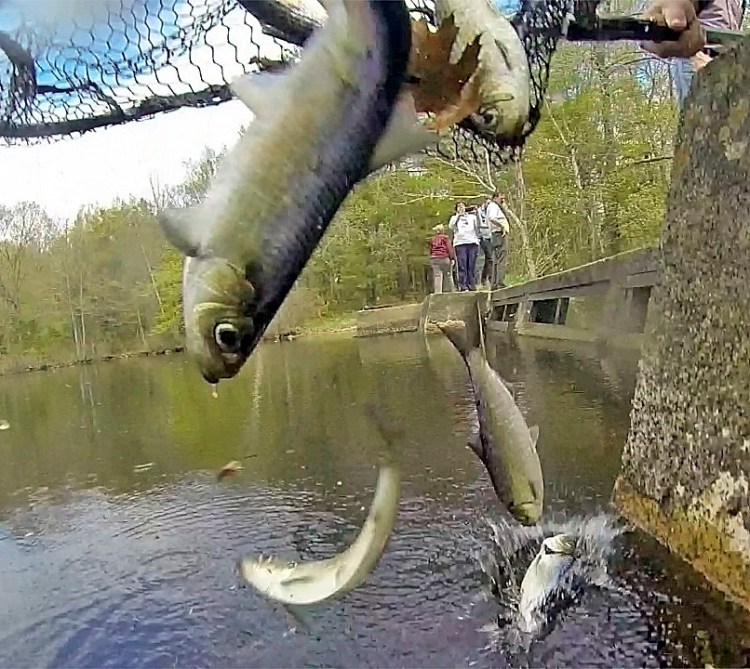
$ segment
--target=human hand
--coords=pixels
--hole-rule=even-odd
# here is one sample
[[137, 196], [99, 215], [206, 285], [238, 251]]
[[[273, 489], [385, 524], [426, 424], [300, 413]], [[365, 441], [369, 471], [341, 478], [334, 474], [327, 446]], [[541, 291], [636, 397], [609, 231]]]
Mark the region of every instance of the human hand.
[[689, 58], [701, 50], [705, 45], [705, 32], [697, 18], [695, 5], [693, 0], [651, 0], [651, 3], [643, 14], [644, 18], [651, 19], [659, 25], [666, 26], [681, 33], [679, 40], [675, 41], [656, 42], [644, 42], [640, 44], [642, 48], [662, 58]]

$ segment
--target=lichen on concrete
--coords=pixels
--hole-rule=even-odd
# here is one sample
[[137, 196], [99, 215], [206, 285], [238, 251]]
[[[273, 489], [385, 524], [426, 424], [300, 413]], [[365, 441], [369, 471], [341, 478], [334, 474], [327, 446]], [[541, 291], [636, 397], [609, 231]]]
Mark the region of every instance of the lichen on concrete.
[[750, 44], [747, 40], [699, 72], [681, 119], [660, 253], [661, 284], [655, 288], [633, 404], [630, 434], [624, 451], [621, 476], [615, 491], [615, 502], [627, 516], [659, 538], [735, 598], [750, 606], [750, 509], [748, 492], [750, 427]]

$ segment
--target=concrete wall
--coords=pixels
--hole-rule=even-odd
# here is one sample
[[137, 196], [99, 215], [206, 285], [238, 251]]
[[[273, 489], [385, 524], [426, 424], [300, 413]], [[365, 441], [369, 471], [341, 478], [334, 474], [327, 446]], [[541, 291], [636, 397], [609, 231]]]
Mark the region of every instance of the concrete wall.
[[489, 307], [490, 293], [483, 291], [474, 292], [455, 292], [429, 295], [422, 304], [421, 316], [419, 326], [420, 331], [424, 333], [440, 333], [440, 331], [431, 324], [451, 320], [457, 320], [463, 318], [468, 304], [475, 301], [479, 303], [480, 313], [488, 314]]
[[648, 315], [651, 289], [658, 281], [656, 250], [642, 249], [624, 253], [522, 284], [493, 292], [491, 301], [492, 306], [488, 330], [509, 334], [594, 342], [619, 346], [640, 346]]
[[750, 42], [746, 42], [718, 59], [699, 74], [686, 104], [674, 157], [672, 183], [659, 259], [661, 285], [656, 287], [652, 301], [652, 318], [644, 345], [632, 410], [631, 427], [614, 496], [615, 504], [630, 519], [682, 556], [731, 597], [750, 608], [750, 75]]
[[416, 303], [414, 304], [372, 308], [359, 311], [357, 315], [357, 327], [356, 336], [363, 337], [397, 333], [402, 332], [412, 332], [418, 330], [422, 308], [422, 304]]

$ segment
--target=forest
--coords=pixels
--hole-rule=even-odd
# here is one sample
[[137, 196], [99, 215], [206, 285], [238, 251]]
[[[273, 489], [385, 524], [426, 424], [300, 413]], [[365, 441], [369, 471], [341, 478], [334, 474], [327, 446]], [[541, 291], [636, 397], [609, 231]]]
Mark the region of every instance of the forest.
[[[562, 45], [554, 60], [541, 122], [526, 144], [522, 161], [495, 172], [482, 165], [428, 158], [408, 162], [367, 179], [352, 192], [288, 298], [275, 324], [276, 328], [305, 327], [367, 306], [424, 299], [429, 289], [428, 241], [434, 224], [447, 221], [456, 201], [479, 202], [496, 188], [506, 194], [511, 216], [509, 283], [515, 283], [634, 248], [654, 245], [658, 240], [670, 175], [673, 144], [678, 118], [668, 67], [631, 44]], [[197, 146], [195, 160], [186, 166], [182, 183], [162, 188], [154, 186], [150, 199], [126, 198], [102, 209], [83, 205], [73, 221], [54, 221], [36, 202], [25, 202], [0, 209], [0, 354], [0, 361], [31, 365], [50, 360], [78, 360], [131, 351], [160, 349], [181, 342], [181, 256], [168, 246], [156, 223], [155, 213], [160, 207], [189, 205], [200, 200], [222, 155]]]

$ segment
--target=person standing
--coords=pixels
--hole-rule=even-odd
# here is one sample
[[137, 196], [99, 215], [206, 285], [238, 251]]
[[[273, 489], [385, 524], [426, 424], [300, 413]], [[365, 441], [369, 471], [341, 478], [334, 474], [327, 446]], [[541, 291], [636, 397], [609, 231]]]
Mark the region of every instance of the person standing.
[[453, 292], [453, 287], [452, 266], [455, 260], [455, 253], [449, 237], [445, 232], [445, 227], [442, 223], [433, 227], [434, 234], [430, 241], [430, 262], [432, 270], [433, 280], [433, 290], [434, 294], [440, 294], [443, 292]]
[[479, 244], [478, 220], [476, 214], [467, 212], [463, 201], [456, 204], [455, 214], [450, 218], [449, 227], [454, 232], [453, 243], [455, 252], [458, 278], [458, 287], [459, 291], [475, 290], [476, 286], [475, 275], [475, 267]]
[[490, 287], [493, 270], [492, 247], [491, 243], [492, 233], [486, 212], [487, 206], [491, 199], [487, 198], [484, 203], [477, 208], [477, 212], [480, 247], [478, 260], [483, 261], [477, 263], [476, 276], [476, 283], [483, 287]]
[[491, 288], [494, 290], [505, 286], [504, 280], [508, 249], [509, 222], [503, 210], [505, 202], [504, 197], [496, 191], [486, 206], [486, 216], [491, 232], [491, 245], [492, 265]]

